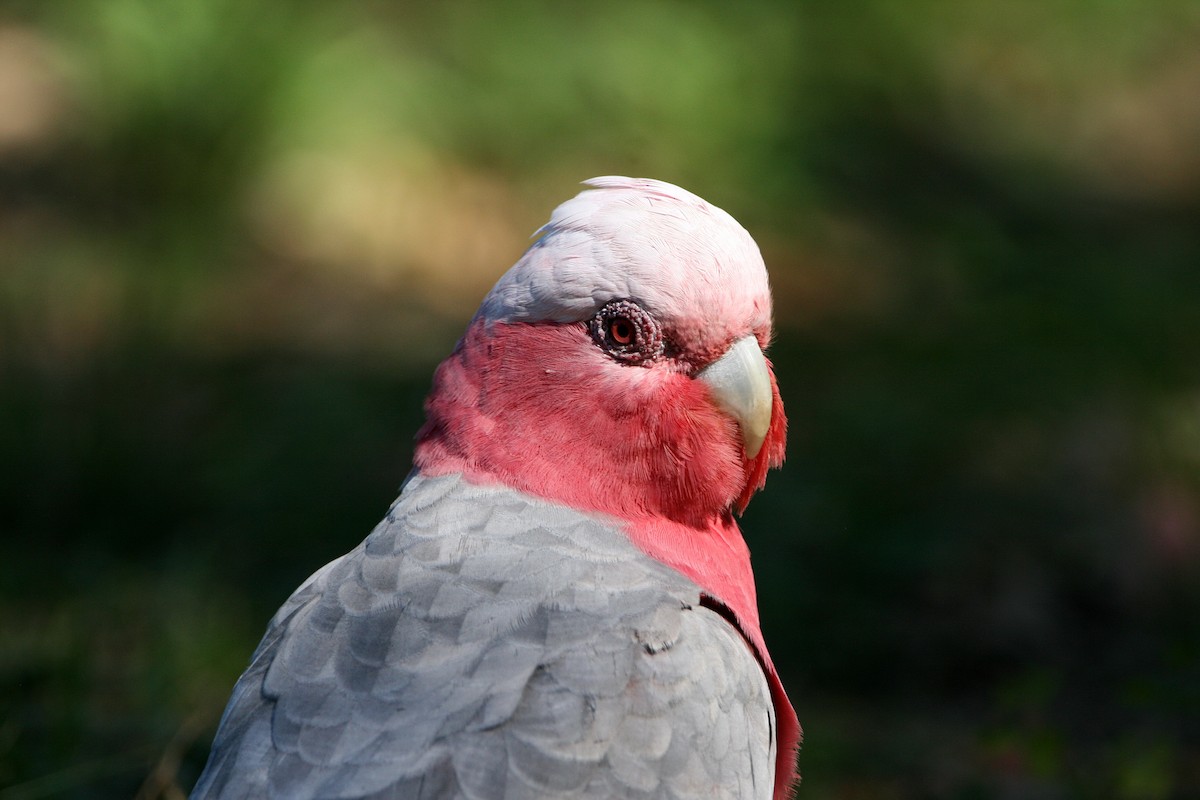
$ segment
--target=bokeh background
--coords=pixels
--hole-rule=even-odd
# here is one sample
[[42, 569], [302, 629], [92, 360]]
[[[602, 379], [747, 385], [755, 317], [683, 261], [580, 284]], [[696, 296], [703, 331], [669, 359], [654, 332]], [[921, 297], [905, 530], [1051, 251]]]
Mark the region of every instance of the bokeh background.
[[430, 375], [488, 288], [554, 208], [593, 174], [651, 175], [681, 184], [733, 213], [757, 237], [773, 274], [779, 332], [773, 353], [792, 424], [788, 461], [743, 518], [756, 559], [766, 634], [806, 730], [800, 798], [1200, 798], [1200, 5], [1191, 0], [890, 2], [331, 3], [277, 0], [7, 2], [0, 11], [0, 799], [182, 796], [196, 778], [227, 694], [275, 608], [313, 569], [354, 546], [382, 515], [405, 474]]

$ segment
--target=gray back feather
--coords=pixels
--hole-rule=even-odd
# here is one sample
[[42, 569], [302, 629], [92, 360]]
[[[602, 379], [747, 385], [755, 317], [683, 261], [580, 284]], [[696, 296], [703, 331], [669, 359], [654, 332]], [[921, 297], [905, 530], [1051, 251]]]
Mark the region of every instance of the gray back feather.
[[210, 759], [192, 798], [468, 798], [478, 800], [541, 798], [770, 798], [774, 779], [774, 714], [762, 670], [738, 631], [701, 604], [696, 584], [639, 552], [617, 529], [580, 513], [503, 488], [474, 486], [457, 476], [430, 478], [414, 475], [380, 525], [358, 548], [315, 573], [279, 610], [228, 704]]

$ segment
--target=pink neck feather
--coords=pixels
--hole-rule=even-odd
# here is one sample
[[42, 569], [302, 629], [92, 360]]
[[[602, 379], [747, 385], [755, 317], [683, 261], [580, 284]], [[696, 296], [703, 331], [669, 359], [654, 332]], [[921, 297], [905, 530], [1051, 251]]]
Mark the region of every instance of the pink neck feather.
[[418, 435], [415, 463], [427, 475], [462, 473], [479, 483], [500, 483], [540, 497], [620, 519], [634, 544], [652, 557], [680, 571], [731, 612], [766, 668], [776, 708], [780, 738], [775, 797], [785, 797], [794, 778], [794, 755], [801, 731], [763, 641], [748, 550], [730, 510], [742, 507], [763, 483], [768, 468], [782, 462], [786, 425], [777, 389], [771, 428], [762, 451], [754, 461], [744, 457], [736, 424], [715, 408], [702, 384], [677, 371], [623, 366], [610, 361], [594, 347], [583, 324], [492, 324], [477, 318], [451, 356], [438, 368], [426, 407], [428, 420]]

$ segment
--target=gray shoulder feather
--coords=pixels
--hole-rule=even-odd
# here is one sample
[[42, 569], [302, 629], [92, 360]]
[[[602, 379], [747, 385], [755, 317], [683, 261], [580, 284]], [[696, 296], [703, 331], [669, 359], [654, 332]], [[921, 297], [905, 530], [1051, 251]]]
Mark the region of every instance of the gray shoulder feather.
[[774, 719], [765, 677], [741, 635], [717, 614], [701, 606], [696, 585], [641, 553], [615, 528], [580, 513], [505, 489], [472, 485], [456, 476], [429, 478], [412, 477], [389, 514], [361, 546], [317, 572], [281, 608], [233, 693], [194, 798], [442, 798], [770, 797], [774, 778]]

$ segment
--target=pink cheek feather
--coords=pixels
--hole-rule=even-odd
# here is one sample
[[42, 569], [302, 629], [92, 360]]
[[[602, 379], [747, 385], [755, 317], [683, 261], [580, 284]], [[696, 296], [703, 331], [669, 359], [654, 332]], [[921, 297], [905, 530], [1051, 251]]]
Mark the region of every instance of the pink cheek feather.
[[487, 475], [537, 495], [628, 519], [651, 515], [698, 527], [743, 496], [747, 477], [736, 423], [714, 407], [703, 384], [663, 366], [643, 367], [616, 363], [597, 348], [581, 325], [493, 324], [475, 321], [455, 354], [439, 368], [427, 407], [429, 421], [418, 437], [418, 465], [425, 471], [444, 472], [459, 469], [478, 476]]

